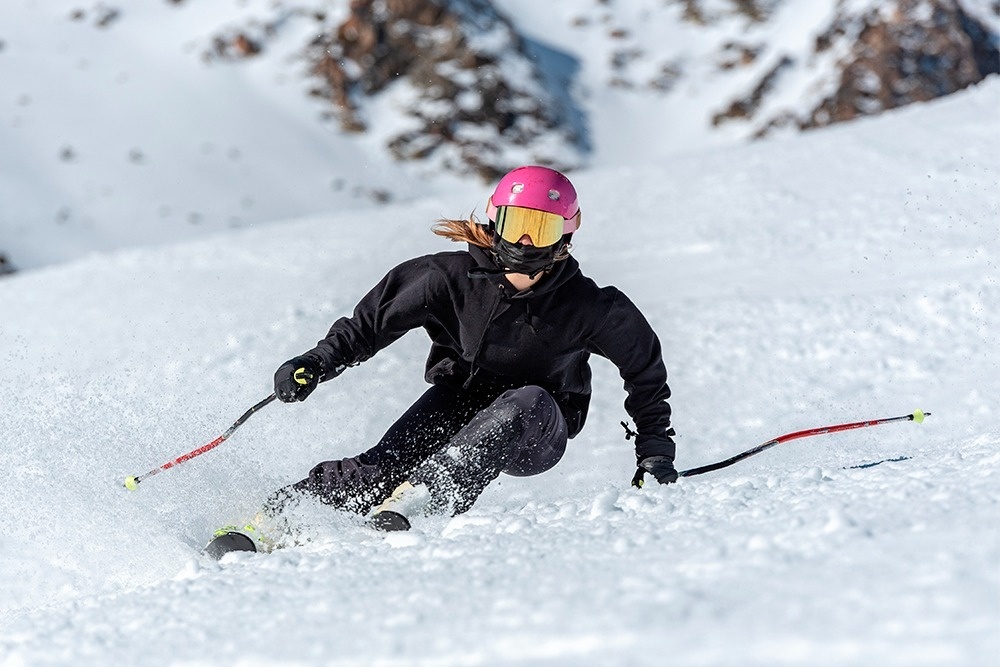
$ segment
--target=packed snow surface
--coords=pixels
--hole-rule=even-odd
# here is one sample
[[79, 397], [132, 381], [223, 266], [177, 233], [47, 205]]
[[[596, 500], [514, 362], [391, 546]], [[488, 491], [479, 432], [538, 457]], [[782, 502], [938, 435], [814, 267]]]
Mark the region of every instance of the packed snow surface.
[[363, 451], [421, 393], [426, 338], [418, 331], [294, 405], [270, 404], [215, 450], [126, 490], [121, 483], [213, 439], [269, 391], [277, 364], [308, 348], [394, 264], [412, 255], [454, 249], [428, 232], [436, 217], [464, 215], [485, 201], [486, 189], [469, 188], [400, 205], [325, 214], [163, 246], [94, 255], [0, 280], [0, 516], [0, 664], [5, 665], [936, 665], [992, 665], [1000, 654], [1000, 434], [995, 415], [1000, 386], [999, 80], [948, 99], [797, 137], [575, 175], [585, 216], [574, 250], [588, 276], [628, 292], [661, 336], [671, 380], [681, 470], [717, 461], [784, 433], [818, 426], [931, 411], [923, 425], [906, 422], [789, 442], [728, 468], [664, 487], [629, 488], [635, 460], [621, 430], [623, 389], [613, 366], [595, 358], [594, 403], [587, 427], [553, 471], [534, 478], [500, 478], [465, 516], [419, 520], [410, 534], [376, 535], [353, 518], [318, 506], [300, 508], [303, 543], [270, 554], [232, 555], [215, 564], [198, 553], [215, 527], [249, 519], [272, 490], [303, 477], [314, 463]]

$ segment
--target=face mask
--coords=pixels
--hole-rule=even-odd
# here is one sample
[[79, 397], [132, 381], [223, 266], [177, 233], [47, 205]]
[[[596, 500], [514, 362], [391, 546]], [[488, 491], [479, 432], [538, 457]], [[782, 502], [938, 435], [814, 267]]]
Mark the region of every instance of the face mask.
[[498, 236], [494, 240], [493, 249], [496, 260], [502, 267], [512, 272], [526, 274], [532, 277], [553, 266], [555, 254], [561, 248], [562, 242], [542, 248], [510, 242]]

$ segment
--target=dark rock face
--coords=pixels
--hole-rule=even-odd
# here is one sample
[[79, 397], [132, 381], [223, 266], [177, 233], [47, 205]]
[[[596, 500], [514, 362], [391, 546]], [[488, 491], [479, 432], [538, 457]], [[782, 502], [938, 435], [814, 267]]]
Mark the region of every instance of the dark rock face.
[[[472, 171], [491, 181], [515, 165], [530, 161], [562, 168], [572, 167], [572, 154], [579, 140], [566, 121], [566, 101], [550, 91], [528, 52], [527, 46], [511, 25], [487, 0], [352, 0], [349, 17], [334, 29], [323, 32], [310, 46], [307, 52], [320, 83], [312, 93], [329, 100], [343, 130], [358, 132], [368, 129], [362, 102], [367, 97], [385, 91], [393, 83], [405, 81], [412, 91], [404, 111], [408, 128], [389, 138], [388, 149], [400, 160], [440, 159], [444, 168], [459, 172]], [[513, 148], [521, 148], [516, 157], [505, 155]]]
[[[315, 0], [304, 0], [293, 7], [276, 2], [268, 17], [217, 33], [203, 57], [207, 62], [244, 60], [266, 54], [271, 40], [291, 21], [312, 21], [314, 37], [299, 53], [308, 67], [312, 96], [324, 101], [324, 115], [338, 123], [342, 132], [374, 134], [397, 160], [421, 163], [421, 169], [475, 174], [489, 182], [518, 164], [539, 163], [566, 170], [582, 163], [589, 148], [585, 116], [571, 90], [580, 63], [573, 56], [525, 39], [490, 0], [352, 0], [333, 9]], [[739, 92], [722, 94], [699, 111], [712, 126], [730, 125], [743, 137], [762, 137], [780, 129], [800, 130], [828, 125], [953, 93], [1000, 71], [1000, 40], [991, 20], [1000, 16], [1000, 0], [988, 6], [981, 0], [892, 0], [864, 2], [839, 1], [832, 15], [802, 29], [816, 35], [814, 43], [791, 40], [781, 33], [782, 12], [799, 9], [810, 0], [664, 0], [661, 18], [673, 12], [686, 31], [726, 34], [711, 56], [714, 75], [731, 80]], [[635, 26], [619, 23], [613, 2], [599, 0], [596, 6], [584, 4], [565, 27], [582, 30], [600, 25], [610, 52], [605, 85], [628, 94], [665, 96], [694, 89], [706, 70], [681, 51], [659, 53], [631, 38]]]
[[[802, 127], [814, 127], [847, 120], [916, 102], [925, 101], [953, 93], [980, 81], [988, 75], [1000, 72], [1000, 53], [997, 49], [996, 37], [952, 0], [899, 0], [892, 12], [872, 12], [860, 18], [860, 31], [849, 56], [843, 64], [839, 88], [802, 123]], [[834, 33], [847, 30], [836, 23], [831, 29]]]
[[15, 268], [8, 258], [4, 253], [0, 252], [0, 276], [11, 274], [17, 270]]
[[753, 89], [713, 116], [713, 124], [717, 125], [734, 120], [755, 120], [757, 136], [764, 136], [775, 128], [788, 127], [807, 129], [850, 120], [886, 110], [951, 94], [1000, 71], [1000, 53], [997, 35], [965, 11], [957, 0], [892, 0], [860, 14], [852, 14], [842, 10], [816, 40], [813, 56], [820, 57], [834, 50], [847, 54], [838, 59], [836, 69], [839, 77], [832, 92], [824, 97], [805, 115], [789, 111], [773, 113], [770, 117], [758, 118], [756, 114], [784, 71], [801, 64], [786, 56], [759, 80]]

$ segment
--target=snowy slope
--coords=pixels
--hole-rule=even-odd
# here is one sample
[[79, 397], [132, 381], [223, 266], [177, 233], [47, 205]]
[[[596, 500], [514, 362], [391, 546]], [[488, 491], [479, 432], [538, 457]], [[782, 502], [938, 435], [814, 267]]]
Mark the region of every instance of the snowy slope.
[[294, 25], [273, 42], [271, 58], [234, 66], [222, 63], [207, 66], [199, 55], [209, 47], [213, 31], [256, 15], [261, 3], [127, 3], [114, 20], [101, 27], [108, 5], [67, 0], [13, 0], [0, 7], [0, 77], [4, 90], [0, 106], [0, 247], [19, 268], [31, 268], [114, 248], [171, 242], [323, 211], [367, 209], [386, 192], [403, 199], [426, 190], [385, 155], [362, 142], [337, 134], [319, 120], [321, 106], [308, 98], [303, 62], [294, 56], [308, 38], [307, 25]]
[[297, 406], [270, 405], [220, 448], [126, 492], [120, 482], [212, 439], [269, 390], [275, 365], [308, 347], [394, 263], [415, 254], [450, 248], [427, 231], [435, 217], [464, 214], [487, 196], [478, 188], [367, 212], [362, 226], [350, 212], [339, 212], [167, 246], [92, 256], [0, 281], [0, 516], [0, 665], [208, 665], [608, 665], [991, 665], [1000, 651], [1000, 453], [994, 406], [1000, 390], [997, 195], [1000, 178], [999, 80], [946, 100], [807, 135], [619, 169], [593, 169], [575, 177], [586, 213], [576, 252], [587, 274], [629, 292], [661, 334], [672, 379], [681, 469], [716, 461], [787, 431], [926, 409], [934, 413], [923, 425], [899, 424], [792, 442], [727, 469], [662, 488], [628, 489], [633, 457], [619, 426], [624, 395], [613, 367], [595, 359], [595, 399], [588, 425], [553, 472], [532, 479], [503, 478], [462, 518], [422, 521], [411, 534], [382, 537], [323, 507], [301, 510], [307, 544], [272, 554], [208, 563], [196, 551], [215, 526], [249, 517], [272, 489], [301, 477], [318, 460], [352, 454], [370, 444], [422, 389], [423, 336], [414, 333]]

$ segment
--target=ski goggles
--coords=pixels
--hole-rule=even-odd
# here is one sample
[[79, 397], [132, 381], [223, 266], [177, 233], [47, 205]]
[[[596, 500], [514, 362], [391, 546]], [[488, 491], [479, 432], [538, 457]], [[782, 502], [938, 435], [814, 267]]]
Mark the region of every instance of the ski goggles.
[[574, 232], [579, 226], [579, 214], [568, 220], [558, 214], [516, 206], [496, 206], [488, 200], [486, 215], [494, 224], [497, 234], [506, 241], [517, 244], [526, 234], [535, 247], [545, 247], [555, 244], [566, 234]]

